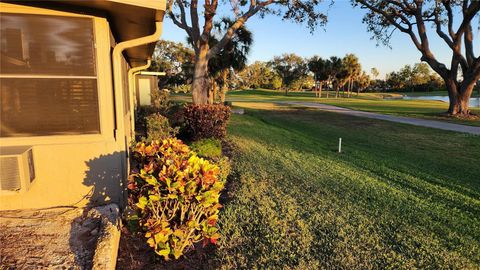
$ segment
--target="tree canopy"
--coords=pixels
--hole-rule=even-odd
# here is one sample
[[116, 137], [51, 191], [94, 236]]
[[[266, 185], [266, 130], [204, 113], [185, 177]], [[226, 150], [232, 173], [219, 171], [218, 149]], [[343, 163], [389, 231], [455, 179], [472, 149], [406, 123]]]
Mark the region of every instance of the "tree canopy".
[[288, 94], [288, 89], [293, 88], [294, 84], [296, 89], [301, 88], [301, 83], [308, 75], [308, 69], [307, 64], [303, 58], [295, 54], [291, 53], [292, 54], [284, 54], [281, 56], [275, 56], [273, 60], [270, 63], [273, 69], [279, 74], [282, 79], [282, 84], [285, 90], [285, 93]]
[[191, 78], [193, 73], [194, 63], [194, 54], [193, 50], [182, 43], [164, 40], [160, 40], [157, 44], [153, 55], [152, 64], [149, 70], [165, 72], [166, 76], [159, 77], [161, 86], [180, 84], [187, 84], [191, 83]]
[[[449, 93], [450, 101], [449, 113], [454, 114], [468, 115], [470, 111], [468, 107], [468, 102], [476, 82], [480, 79], [480, 57], [475, 56], [474, 41], [472, 22], [479, 13], [480, 9], [480, 0], [432, 0], [428, 1], [412, 0], [352, 0], [354, 5], [368, 10], [363, 20], [368, 30], [378, 42], [388, 45], [395, 30], [402, 32], [408, 36], [421, 55], [421, 60], [429, 64], [432, 69], [442, 77]], [[440, 63], [430, 45], [430, 39], [432, 32], [439, 37], [450, 50], [452, 55], [450, 63]]]
[[[241, 28], [249, 18], [257, 14], [262, 17], [268, 14], [276, 15], [288, 20], [292, 20], [299, 23], [306, 23], [312, 31], [319, 25], [324, 25], [327, 20], [327, 16], [320, 9], [321, 0], [266, 0], [262, 1], [252, 0], [248, 1], [240, 0], [223, 1], [213, 0], [205, 0], [203, 5], [199, 4], [197, 0], [167, 0], [167, 14], [174, 24], [185, 31], [191, 42], [195, 55], [195, 63], [192, 87], [193, 103], [208, 103], [208, 89], [209, 79], [208, 62], [220, 53], [233, 38], [238, 34], [237, 30]], [[228, 16], [233, 18], [232, 22], [220, 38], [217, 43], [212, 46], [209, 40], [212, 36], [211, 33], [215, 24], [220, 19], [216, 17], [219, 9], [230, 12]], [[202, 20], [199, 16], [203, 16]]]

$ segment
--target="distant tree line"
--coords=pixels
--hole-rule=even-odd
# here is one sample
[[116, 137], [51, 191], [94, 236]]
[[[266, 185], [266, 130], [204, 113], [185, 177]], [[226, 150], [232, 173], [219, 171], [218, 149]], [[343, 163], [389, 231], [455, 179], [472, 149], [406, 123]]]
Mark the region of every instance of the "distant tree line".
[[289, 91], [312, 90], [318, 92], [317, 96], [321, 96], [321, 90], [326, 89], [335, 90], [335, 96], [338, 96], [340, 90], [347, 91], [346, 95], [350, 96], [354, 88], [357, 92], [362, 91], [368, 86], [370, 79], [368, 75], [362, 69], [358, 59], [354, 54], [348, 54], [342, 58], [334, 56], [326, 59], [316, 56], [309, 58], [304, 58], [292, 53], [279, 56], [275, 56], [271, 61], [264, 62], [258, 61], [248, 66], [243, 70], [236, 74], [234, 85], [238, 88], [248, 89], [263, 88], [281, 90], [287, 95]]
[[[352, 93], [369, 92], [421, 92], [445, 89], [444, 81], [425, 63], [417, 63], [413, 65], [406, 65], [397, 71], [386, 74], [385, 79], [378, 79], [379, 71], [373, 67], [368, 74], [362, 67], [357, 56], [353, 54], [347, 54], [342, 58], [335, 56], [324, 58], [317, 56], [304, 58], [293, 53], [273, 57], [271, 61], [257, 61], [247, 66], [247, 57], [252, 41], [252, 35], [246, 28], [240, 28], [238, 36], [226, 45], [227, 49], [209, 62], [210, 85], [209, 95], [210, 103], [224, 100], [225, 92], [231, 89], [272, 89], [284, 91], [287, 96], [290, 91], [309, 90], [314, 90], [317, 96], [335, 97], [342, 96], [350, 97]], [[159, 85], [161, 89], [166, 88], [176, 91], [189, 91], [191, 87], [195, 54], [190, 47], [182, 43], [162, 40], [158, 42], [150, 69], [165, 72], [166, 76], [159, 77]], [[228, 26], [231, 22], [226, 19], [216, 26], [220, 29]], [[218, 42], [215, 37], [210, 38], [211, 43]]]
[[412, 66], [410, 65], [406, 65], [399, 70], [395, 72], [388, 73], [386, 76], [384, 91], [392, 91], [401, 92], [403, 91], [420, 92], [443, 90], [445, 89], [444, 81], [435, 73], [434, 73], [426, 63], [417, 63]]

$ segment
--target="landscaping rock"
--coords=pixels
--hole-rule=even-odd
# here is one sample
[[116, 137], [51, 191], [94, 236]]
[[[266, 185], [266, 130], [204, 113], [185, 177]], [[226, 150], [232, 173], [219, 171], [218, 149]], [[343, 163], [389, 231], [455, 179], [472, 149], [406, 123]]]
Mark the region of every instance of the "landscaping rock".
[[121, 225], [119, 217], [119, 210], [118, 206], [114, 204], [103, 206], [92, 209], [93, 213], [92, 214], [98, 215], [101, 219], [102, 226], [98, 239], [93, 260], [93, 269], [106, 270], [110, 269], [114, 270], [116, 265], [118, 249], [120, 240], [120, 227]]

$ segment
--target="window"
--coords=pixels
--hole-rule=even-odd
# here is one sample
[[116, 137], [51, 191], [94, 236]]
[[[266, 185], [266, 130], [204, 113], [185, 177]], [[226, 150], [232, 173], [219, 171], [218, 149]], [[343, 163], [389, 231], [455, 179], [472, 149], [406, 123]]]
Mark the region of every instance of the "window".
[[38, 136], [76, 134], [98, 134], [100, 129], [93, 27], [93, 20], [85, 18], [4, 13], [0, 13], [1, 39], [0, 92], [1, 101], [0, 116], [0, 137]]

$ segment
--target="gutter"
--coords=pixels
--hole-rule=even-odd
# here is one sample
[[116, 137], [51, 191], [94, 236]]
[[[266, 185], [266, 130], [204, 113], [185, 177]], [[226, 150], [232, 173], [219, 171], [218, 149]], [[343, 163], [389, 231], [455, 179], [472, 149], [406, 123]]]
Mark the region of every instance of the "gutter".
[[[132, 139], [132, 131], [131, 129], [127, 131], [125, 127], [126, 123], [131, 123], [133, 116], [133, 108], [130, 108], [130, 112], [125, 111], [124, 103], [126, 98], [130, 98], [130, 94], [124, 95], [125, 91], [123, 83], [122, 56], [123, 51], [129, 48], [148, 44], [156, 42], [159, 40], [163, 29], [163, 21], [155, 21], [155, 32], [150, 35], [122, 42], [119, 43], [114, 47], [112, 55], [114, 84], [115, 120], [116, 124], [114, 132], [115, 140], [121, 150], [119, 151], [124, 151], [125, 158], [121, 158], [121, 174], [123, 179], [122, 184], [124, 191], [126, 191], [126, 182], [130, 168], [128, 160], [129, 156], [129, 145]], [[123, 201], [121, 207], [125, 207], [127, 200], [127, 192], [123, 192]]]
[[[150, 35], [122, 42], [117, 44], [114, 48], [112, 56], [113, 56], [114, 89], [115, 96], [116, 118], [117, 125], [115, 131], [115, 138], [118, 142], [118, 140], [125, 135], [125, 122], [124, 115], [122, 115], [124, 106], [124, 98], [129, 98], [124, 96], [125, 91], [122, 80], [123, 75], [122, 68], [122, 55], [123, 51], [129, 48], [148, 44], [156, 42], [159, 40], [162, 33], [163, 27], [163, 22], [157, 21], [155, 23], [156, 29], [154, 33]], [[129, 141], [124, 143], [128, 146]], [[131, 110], [134, 108], [130, 108]]]
[[130, 108], [131, 128], [132, 132], [131, 137], [135, 136], [134, 135], [135, 127], [135, 117], [134, 113], [137, 106], [136, 101], [136, 92], [137, 92], [135, 80], [135, 75], [137, 75], [139, 71], [144, 70], [150, 67], [151, 63], [151, 59], [148, 59], [146, 64], [145, 65], [129, 69], [128, 74], [129, 92], [130, 104]]

